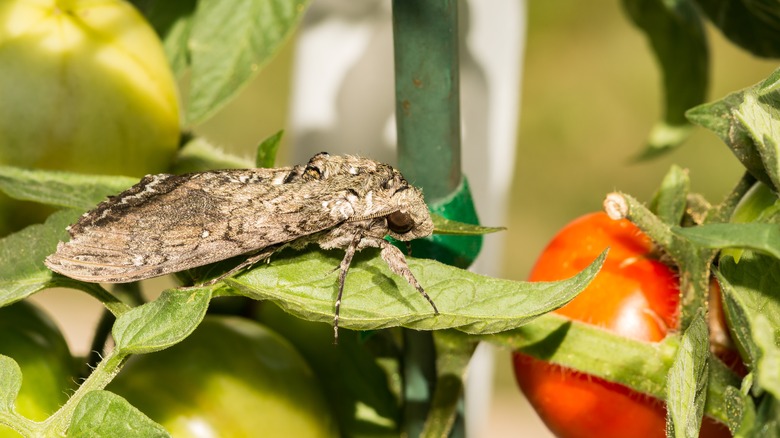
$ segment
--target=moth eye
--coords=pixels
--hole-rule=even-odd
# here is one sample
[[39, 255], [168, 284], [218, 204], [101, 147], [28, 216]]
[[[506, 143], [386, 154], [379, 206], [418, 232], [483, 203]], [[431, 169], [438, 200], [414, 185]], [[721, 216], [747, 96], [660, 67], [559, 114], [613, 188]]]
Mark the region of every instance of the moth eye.
[[411, 216], [407, 213], [399, 211], [397, 211], [388, 215], [386, 218], [389, 229], [394, 232], [399, 234], [403, 234], [411, 230], [414, 226], [414, 222]]
[[311, 165], [308, 165], [305, 170], [304, 172], [306, 176], [316, 179], [320, 179], [322, 175], [320, 169]]

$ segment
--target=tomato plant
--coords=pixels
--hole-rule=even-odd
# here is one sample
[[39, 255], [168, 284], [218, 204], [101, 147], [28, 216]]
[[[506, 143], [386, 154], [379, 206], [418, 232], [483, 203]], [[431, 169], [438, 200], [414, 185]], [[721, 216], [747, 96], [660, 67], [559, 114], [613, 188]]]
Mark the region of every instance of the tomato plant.
[[[194, 281], [226, 272], [240, 261], [227, 260], [177, 276], [183, 286], [145, 295], [136, 284], [111, 288], [52, 274], [42, 261], [70, 236], [65, 228], [106, 198], [138, 181], [117, 176], [165, 169], [171, 172], [274, 165], [275, 141], [261, 143], [255, 163], [223, 152], [198, 135], [199, 126], [241, 91], [295, 30], [307, 8], [309, 0], [205, 0], [174, 2], [158, 0], [7, 0], [0, 3], [0, 137], [0, 190], [14, 199], [60, 208], [45, 220], [0, 239], [0, 308], [11, 310], [9, 334], [36, 318], [16, 303], [44, 289], [69, 286], [102, 302], [106, 313], [94, 336], [92, 370], [71, 392], [58, 377], [34, 379], [50, 391], [40, 412], [23, 415], [30, 386], [21, 377], [71, 362], [57, 331], [42, 330], [40, 360], [29, 362], [21, 352], [0, 355], [0, 423], [29, 436], [161, 436], [174, 432], [314, 434], [436, 436], [460, 435], [458, 416], [466, 368], [478, 342], [489, 341], [528, 353], [537, 345], [537, 360], [517, 354], [518, 380], [550, 426], [564, 436], [573, 427], [579, 434], [689, 437], [723, 433], [703, 413], [725, 423], [740, 436], [764, 438], [780, 428], [780, 346], [780, 303], [775, 284], [780, 275], [780, 238], [775, 197], [780, 187], [780, 150], [775, 127], [780, 124], [780, 72], [711, 104], [703, 104], [708, 82], [706, 16], [737, 44], [762, 56], [780, 56], [775, 19], [780, 9], [765, 2], [759, 10], [704, 1], [624, 0], [627, 13], [648, 37], [663, 71], [665, 115], [652, 130], [641, 158], [651, 158], [683, 143], [696, 123], [721, 137], [745, 167], [745, 173], [721, 204], [691, 192], [687, 171], [672, 165], [649, 209], [628, 194], [614, 193], [606, 211], [637, 226], [596, 215], [581, 220], [554, 242], [533, 273], [534, 283], [491, 278], [426, 259], [409, 258], [409, 271], [397, 258], [369, 250], [354, 255], [345, 284], [341, 312], [335, 319], [334, 302], [340, 294], [338, 271], [354, 254], [298, 247], [344, 230], [338, 225], [307, 235], [291, 218], [284, 228], [291, 233], [290, 249], [215, 283]], [[459, 26], [456, 1], [393, 2], [398, 168], [425, 192], [430, 209], [450, 219], [476, 220], [467, 180], [461, 176], [458, 61]], [[430, 246], [436, 259], [464, 266], [475, 258], [484, 229], [439, 219]], [[213, 298], [242, 297], [237, 314], [263, 319], [300, 348], [300, 355], [285, 341], [245, 319], [205, 317]], [[340, 184], [316, 186], [341, 201], [381, 204], [373, 191], [341, 184], [339, 173], [307, 174], [313, 185], [335, 176]], [[169, 245], [196, 244], [215, 234], [198, 226], [193, 212], [172, 202], [168, 207], [183, 219], [172, 226], [190, 238], [165, 240]], [[159, 197], [161, 187], [152, 184], [94, 219], [99, 223], [132, 216], [137, 202]], [[246, 212], [241, 204], [213, 218], [225, 227], [215, 251], [238, 243], [250, 253], [258, 249], [235, 237], [234, 216]], [[730, 348], [729, 332], [749, 373], [742, 379], [710, 356], [711, 346]], [[710, 309], [712, 319], [729, 326], [709, 339], [706, 321], [713, 272], [721, 289], [725, 320]], [[730, 215], [757, 179], [764, 184], [760, 214]], [[183, 111], [189, 140], [177, 150], [180, 129], [175, 76], [189, 86]], [[174, 253], [131, 245], [133, 267], [152, 257], [170, 261]], [[280, 199], [293, 211], [312, 198], [292, 188]], [[435, 316], [420, 297], [421, 287], [438, 303], [441, 313]], [[338, 347], [331, 346], [334, 319], [347, 333]], [[376, 222], [393, 211], [378, 210], [376, 215], [345, 219]], [[0, 215], [16, 219], [17, 208], [2, 203]], [[262, 99], [258, 103], [278, 112], [279, 104]], [[422, 285], [411, 287], [398, 277], [413, 277]], [[604, 264], [599, 276], [582, 296], [576, 298]], [[456, 243], [459, 235], [472, 235], [471, 244]], [[599, 108], [597, 119], [617, 122]], [[282, 190], [287, 178], [273, 179]], [[600, 250], [612, 246], [608, 260]], [[117, 235], [93, 233], [103, 240]], [[584, 81], [555, 81], [556, 86]], [[596, 107], [593, 98], [578, 101]]]
[[[610, 247], [610, 252], [600, 272], [583, 292], [556, 313], [603, 328], [640, 341], [657, 342], [678, 327], [679, 295], [677, 274], [654, 254], [652, 241], [628, 220], [612, 220], [604, 213], [593, 213], [576, 219], [559, 231], [541, 254], [530, 274], [530, 281], [552, 281], [567, 277], [577, 272], [595, 255], [606, 247]], [[520, 353], [513, 353], [516, 381], [547, 426], [559, 437], [623, 437], [629, 435], [648, 437], [665, 437], [665, 409], [661, 401], [635, 392], [618, 384], [566, 369]], [[704, 436], [729, 436], [726, 428], [705, 422]]]

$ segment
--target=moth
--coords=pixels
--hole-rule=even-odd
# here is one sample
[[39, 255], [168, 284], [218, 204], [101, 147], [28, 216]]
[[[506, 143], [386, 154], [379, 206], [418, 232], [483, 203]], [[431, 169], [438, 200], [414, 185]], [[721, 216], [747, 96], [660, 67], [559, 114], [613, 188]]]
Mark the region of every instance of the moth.
[[403, 242], [431, 235], [433, 224], [420, 190], [410, 185], [396, 168], [370, 159], [353, 156], [331, 156], [324, 152], [314, 156], [304, 165], [271, 169], [236, 169], [201, 172], [181, 175], [162, 174], [146, 176], [138, 183], [117, 196], [110, 197], [66, 229], [72, 239], [58, 244], [56, 252], [45, 259], [46, 266], [57, 273], [86, 282], [119, 283], [136, 281], [197, 267], [245, 254], [250, 256], [235, 268], [208, 284], [214, 283], [262, 260], [285, 247], [300, 249], [314, 242], [324, 249], [340, 248], [346, 251], [339, 267], [338, 288], [333, 325], [336, 342], [338, 338], [339, 311], [347, 272], [356, 251], [375, 246], [393, 273], [402, 277], [428, 301], [437, 315], [439, 310], [410, 270], [403, 253], [384, 238], [388, 235]]

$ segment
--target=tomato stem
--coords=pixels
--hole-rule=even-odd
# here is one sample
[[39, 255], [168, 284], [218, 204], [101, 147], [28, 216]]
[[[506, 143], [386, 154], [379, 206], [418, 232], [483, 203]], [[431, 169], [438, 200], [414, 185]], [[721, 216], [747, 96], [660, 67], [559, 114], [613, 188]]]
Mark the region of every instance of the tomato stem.
[[41, 432], [35, 436], [48, 436], [57, 437], [65, 435], [71, 423], [74, 411], [81, 400], [86, 394], [92, 391], [104, 389], [113, 379], [119, 372], [130, 355], [121, 351], [118, 349], [114, 349], [98, 364], [89, 376], [61, 408], [41, 424]]
[[431, 407], [422, 430], [421, 437], [429, 438], [449, 436], [455, 422], [463, 392], [466, 369], [478, 343], [474, 338], [455, 330], [442, 330], [433, 332], [433, 338], [436, 351], [436, 385], [431, 403]]
[[31, 420], [13, 411], [2, 411], [0, 414], [0, 424], [8, 427], [20, 434], [22, 436], [34, 436], [39, 427], [37, 422]]
[[673, 233], [671, 225], [664, 222], [650, 211], [647, 207], [631, 196], [623, 193], [610, 193], [605, 201], [605, 205], [610, 204], [625, 203], [624, 216], [638, 227], [646, 234], [666, 253], [673, 259], [679, 270], [681, 299], [680, 326], [681, 331], [686, 330], [696, 313], [701, 310], [706, 312], [709, 289], [710, 266], [716, 253], [714, 250], [699, 247]]
[[[667, 375], [679, 347], [680, 337], [676, 335], [669, 335], [662, 342], [652, 343], [633, 340], [588, 324], [571, 320], [564, 316], [548, 313], [517, 329], [493, 335], [482, 335], [480, 339], [512, 348], [530, 356], [609, 381], [662, 400], [665, 399]], [[706, 414], [725, 423], [727, 419], [725, 394], [728, 387], [739, 388], [739, 378], [718, 360], [711, 355], [709, 379], [707, 390]]]

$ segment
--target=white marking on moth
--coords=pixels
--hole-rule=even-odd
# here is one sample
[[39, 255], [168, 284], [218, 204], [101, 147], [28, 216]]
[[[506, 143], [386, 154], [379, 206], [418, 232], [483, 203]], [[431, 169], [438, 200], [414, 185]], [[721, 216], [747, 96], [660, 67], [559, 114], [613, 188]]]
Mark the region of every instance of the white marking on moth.
[[[98, 220], [101, 220], [108, 216], [111, 210], [110, 208], [106, 209], [105, 209], [98, 218]], [[123, 201], [119, 204], [124, 203], [124, 201]]]
[[157, 192], [154, 187], [159, 184], [169, 176], [165, 175], [151, 175], [153, 176], [146, 175], [151, 178], [151, 181], [146, 184], [143, 188], [143, 190], [136, 194], [122, 197], [122, 198], [118, 203], [119, 205], [128, 203], [129, 200], [140, 198], [144, 198], [149, 195]]
[[[354, 214], [354, 209], [352, 204], [342, 199], [333, 201], [332, 207], [328, 207], [331, 211], [331, 216], [338, 218], [343, 220], [348, 218]], [[328, 208], [325, 204], [324, 202], [324, 207]]]
[[144, 256], [140, 254], [137, 254], [133, 256], [133, 265], [139, 267], [144, 265]]
[[210, 234], [211, 233], [207, 230], [203, 230], [202, 234], [201, 232], [201, 237], [203, 238], [207, 238]]
[[368, 210], [372, 209], [373, 205], [373, 191], [370, 191], [366, 194], [365, 199], [365, 203], [367, 207]]
[[272, 180], [272, 184], [277, 185], [283, 184], [283, 183], [287, 176], [287, 173], [281, 172], [283, 173], [280, 173], [276, 174]]
[[357, 175], [358, 173], [358, 169], [353, 166], [349, 166], [349, 170], [348, 168], [349, 173], [353, 175]]

